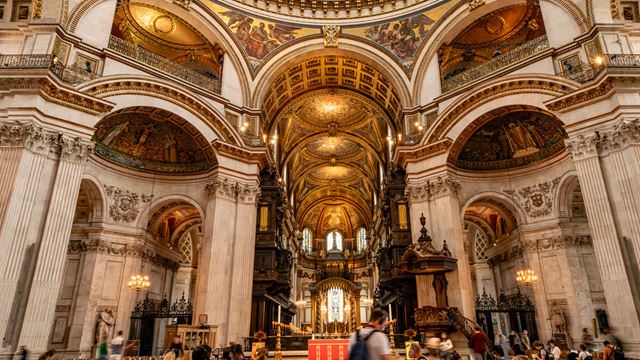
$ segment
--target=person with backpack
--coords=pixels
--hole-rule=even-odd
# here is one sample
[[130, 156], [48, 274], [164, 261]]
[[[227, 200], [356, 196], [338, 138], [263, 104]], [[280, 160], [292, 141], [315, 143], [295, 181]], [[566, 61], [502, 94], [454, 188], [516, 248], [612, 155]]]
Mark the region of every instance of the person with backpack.
[[579, 346], [581, 351], [579, 352], [578, 359], [581, 360], [593, 360], [593, 356], [592, 355], [589, 351], [586, 344], [580, 344]]
[[625, 360], [625, 356], [624, 353], [621, 348], [612, 344], [609, 340], [605, 340], [603, 343], [604, 347], [603, 352], [603, 360]]
[[349, 346], [349, 360], [393, 360], [398, 359], [396, 355], [392, 354], [388, 338], [383, 331], [388, 323], [388, 314], [383, 310], [379, 309], [375, 309], [371, 312], [369, 324], [365, 327], [354, 332], [351, 336]]

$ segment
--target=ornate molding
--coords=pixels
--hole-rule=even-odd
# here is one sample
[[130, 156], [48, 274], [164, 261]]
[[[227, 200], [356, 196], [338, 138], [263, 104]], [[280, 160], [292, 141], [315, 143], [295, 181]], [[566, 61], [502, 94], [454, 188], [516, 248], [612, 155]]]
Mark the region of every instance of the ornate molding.
[[405, 167], [407, 163], [414, 161], [418, 161], [444, 152], [452, 145], [453, 141], [448, 138], [427, 145], [405, 146], [399, 147], [394, 162], [401, 166]]
[[568, 96], [560, 98], [559, 100], [552, 101], [546, 104], [548, 109], [555, 111], [561, 111], [581, 104], [604, 96], [610, 93], [615, 88], [613, 79], [608, 79], [593, 87], [585, 88], [581, 88], [579, 92], [576, 92]]
[[594, 133], [594, 134], [586, 136], [582, 135], [572, 138], [565, 140], [566, 147], [571, 153], [575, 161], [576, 160], [583, 159], [587, 157], [597, 155], [598, 153], [598, 144], [600, 140], [600, 136], [598, 133]]
[[468, 0], [468, 2], [470, 10], [474, 10], [479, 7], [483, 5], [485, 2], [485, 0]]
[[218, 176], [205, 185], [205, 189], [211, 194], [215, 195], [217, 197], [221, 197], [232, 201], [236, 201], [244, 203], [256, 203], [260, 190], [258, 186], [245, 183], [238, 182], [228, 178], [220, 176]]
[[543, 217], [551, 214], [553, 203], [553, 195], [561, 179], [560, 177], [555, 178], [555, 179], [530, 186], [523, 187], [515, 190], [511, 189], [504, 190], [504, 192], [517, 201], [523, 208], [531, 218]]
[[95, 253], [104, 255], [123, 256], [134, 258], [142, 258], [143, 260], [155, 265], [161, 266], [168, 269], [176, 270], [180, 267], [178, 263], [170, 259], [165, 258], [159, 255], [152, 249], [141, 244], [130, 246], [123, 244], [115, 244], [109, 241], [98, 239], [90, 240], [70, 240], [67, 249], [67, 253]]
[[611, 12], [612, 17], [615, 21], [615, 19], [620, 19], [620, 13], [618, 0], [609, 0], [609, 5]]
[[86, 161], [93, 149], [93, 143], [82, 139], [78, 137], [71, 137], [59, 132], [45, 129], [32, 123], [23, 123], [16, 121], [12, 124], [0, 124], [0, 147], [23, 147], [32, 152], [43, 155], [52, 155], [66, 161], [81, 162]]
[[117, 222], [122, 222], [129, 223], [134, 221], [138, 216], [141, 203], [145, 203], [151, 201], [154, 195], [143, 194], [139, 195], [128, 190], [124, 190], [118, 187], [104, 185], [105, 192], [110, 197], [111, 201], [109, 208], [109, 214], [112, 219]]
[[422, 184], [408, 185], [405, 190], [405, 195], [409, 198], [411, 202], [422, 202], [426, 201], [430, 199], [430, 192], [428, 184], [426, 182]]
[[522, 240], [521, 244], [524, 252], [526, 254], [536, 253], [546, 251], [551, 251], [560, 249], [575, 248], [588, 248], [593, 247], [593, 241], [590, 235], [579, 235], [575, 236], [567, 235], [543, 239]]
[[173, 3], [184, 8], [188, 10], [190, 9], [191, 1], [192, 0], [173, 0]]
[[335, 25], [325, 25], [322, 27], [323, 37], [323, 41], [324, 47], [338, 47], [339, 44], [338, 39], [340, 35], [341, 30], [340, 26], [333, 24]]

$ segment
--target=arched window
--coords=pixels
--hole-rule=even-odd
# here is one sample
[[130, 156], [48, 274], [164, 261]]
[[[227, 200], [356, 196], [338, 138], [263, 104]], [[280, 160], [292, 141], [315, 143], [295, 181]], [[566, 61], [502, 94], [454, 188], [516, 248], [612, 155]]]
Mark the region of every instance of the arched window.
[[342, 234], [334, 230], [330, 232], [327, 236], [327, 251], [333, 249], [335, 243], [335, 248], [336, 248], [341, 251], [343, 250], [342, 239], [343, 241]]
[[488, 257], [486, 252], [489, 247], [489, 242], [487, 238], [483, 232], [477, 229], [475, 233], [474, 239], [475, 257], [476, 260], [486, 260]]
[[344, 322], [344, 293], [342, 289], [337, 287], [333, 287], [328, 290], [327, 297], [328, 321], [331, 322], [337, 321], [338, 322]]
[[362, 227], [358, 229], [357, 236], [356, 235], [357, 241], [357, 246], [358, 252], [362, 252], [367, 248], [366, 229]]
[[310, 254], [312, 249], [312, 233], [310, 229], [308, 228], [304, 228], [302, 234], [302, 239], [303, 237], [302, 244], [302, 248], [305, 253]]

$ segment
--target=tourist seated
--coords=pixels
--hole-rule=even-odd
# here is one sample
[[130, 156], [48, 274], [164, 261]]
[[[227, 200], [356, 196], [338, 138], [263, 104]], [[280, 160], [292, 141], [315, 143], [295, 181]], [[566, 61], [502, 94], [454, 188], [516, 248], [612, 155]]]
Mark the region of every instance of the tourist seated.
[[442, 332], [440, 338], [440, 355], [442, 359], [449, 360], [451, 359], [451, 352], [453, 348], [453, 344], [451, 340], [446, 332]]

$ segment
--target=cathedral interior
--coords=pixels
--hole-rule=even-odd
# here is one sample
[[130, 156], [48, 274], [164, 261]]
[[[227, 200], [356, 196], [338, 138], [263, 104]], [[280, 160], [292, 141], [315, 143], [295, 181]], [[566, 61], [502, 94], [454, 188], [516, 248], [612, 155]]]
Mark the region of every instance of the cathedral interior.
[[0, 0], [0, 336], [0, 359], [11, 359], [24, 345], [34, 356], [54, 348], [60, 359], [94, 358], [98, 347], [123, 331], [128, 355], [148, 359], [162, 354], [177, 335], [188, 352], [205, 343], [217, 353], [234, 341], [248, 353], [263, 345], [274, 358], [332, 359], [330, 341], [342, 341], [368, 321], [372, 308], [384, 309], [392, 322], [385, 330], [395, 351], [404, 354], [406, 345], [448, 331], [463, 359], [476, 359], [468, 343], [473, 327], [480, 326], [493, 342], [495, 334], [528, 331], [532, 340], [555, 340], [563, 350], [576, 349], [589, 333], [597, 347], [615, 335], [629, 359], [640, 359], [640, 47], [639, 0]]

